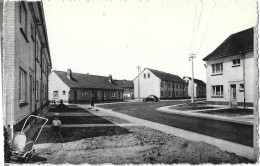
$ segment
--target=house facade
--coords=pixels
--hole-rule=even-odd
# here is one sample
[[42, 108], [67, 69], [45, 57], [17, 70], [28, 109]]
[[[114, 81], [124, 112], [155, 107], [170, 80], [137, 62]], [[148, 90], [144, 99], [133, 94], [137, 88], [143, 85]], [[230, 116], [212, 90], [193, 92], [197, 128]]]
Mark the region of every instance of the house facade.
[[134, 99], [134, 86], [133, 81], [127, 80], [114, 80], [115, 84], [116, 84], [120, 87], [124, 89], [123, 98], [126, 99]]
[[[206, 83], [201, 80], [197, 79], [194, 78], [194, 97], [197, 98], [205, 98], [206, 96]], [[192, 93], [191, 95], [192, 91], [192, 81], [191, 77], [184, 76], [183, 79], [184, 81], [188, 83], [188, 94], [191, 98]]]
[[51, 70], [52, 66], [49, 47], [43, 8], [42, 2], [28, 2], [24, 1], [18, 2], [8, 1], [4, 1], [3, 16], [3, 28], [2, 51], [2, 74], [3, 92], [2, 96], [3, 106], [3, 117], [5, 126], [7, 126], [12, 137], [13, 132], [21, 130], [23, 124], [25, 120], [30, 114], [41, 115], [48, 105], [48, 76]]
[[254, 27], [246, 30], [230, 35], [225, 41], [210, 54], [203, 59], [207, 65], [207, 103], [228, 105], [232, 107], [240, 106], [249, 107], [253, 107], [254, 95], [254, 75], [256, 71], [254, 69], [254, 55], [253, 51], [254, 41]]
[[71, 68], [66, 72], [53, 70], [49, 76], [49, 84], [50, 82], [49, 91], [49, 100], [57, 102], [61, 100], [66, 103], [86, 103], [90, 102], [92, 97], [95, 97], [95, 102], [118, 101], [123, 101], [123, 96], [124, 90], [116, 84], [113, 80], [111, 74], [107, 77], [103, 76], [99, 76], [87, 74], [76, 73], [72, 73]]
[[160, 71], [148, 68], [145, 68], [134, 80], [134, 94], [135, 98], [145, 98], [150, 95], [154, 95], [161, 99], [168, 99], [183, 98], [187, 98], [188, 96], [188, 84], [178, 76]]

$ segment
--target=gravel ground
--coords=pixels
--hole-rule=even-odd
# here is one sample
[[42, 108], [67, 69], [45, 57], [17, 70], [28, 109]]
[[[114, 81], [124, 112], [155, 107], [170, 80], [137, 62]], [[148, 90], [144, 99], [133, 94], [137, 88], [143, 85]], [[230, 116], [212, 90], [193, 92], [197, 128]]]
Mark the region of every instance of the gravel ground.
[[240, 116], [249, 115], [253, 115], [253, 109], [245, 109], [235, 108], [231, 108], [229, 109], [223, 109], [215, 110], [201, 111], [197, 112], [200, 113], [213, 114], [217, 115], [228, 116]]
[[[92, 115], [94, 116], [59, 116], [59, 120], [60, 119], [62, 124], [105, 124], [122, 123], [130, 123], [129, 121], [116, 117], [109, 116], [105, 116], [99, 117], [101, 116]], [[53, 117], [51, 116], [47, 116], [48, 120], [47, 124], [51, 124], [53, 119]]]
[[142, 164], [153, 163], [151, 164], [160, 163], [168, 164], [179, 163], [189, 163], [193, 164], [206, 163], [212, 163], [216, 164], [225, 163], [246, 163], [250, 162], [249, 160], [221, 150], [218, 148], [203, 142], [194, 142], [186, 140], [182, 138], [167, 134], [160, 131], [138, 126], [131, 127], [110, 127], [88, 128], [62, 128], [62, 132], [67, 143], [52, 143], [53, 139], [50, 130], [44, 129], [37, 144], [35, 145], [36, 151], [42, 160], [37, 162], [42, 164], [45, 158], [47, 163], [58, 164], [70, 163], [71, 164], [79, 164], [83, 163], [96, 164], [110, 163], [117, 164]]

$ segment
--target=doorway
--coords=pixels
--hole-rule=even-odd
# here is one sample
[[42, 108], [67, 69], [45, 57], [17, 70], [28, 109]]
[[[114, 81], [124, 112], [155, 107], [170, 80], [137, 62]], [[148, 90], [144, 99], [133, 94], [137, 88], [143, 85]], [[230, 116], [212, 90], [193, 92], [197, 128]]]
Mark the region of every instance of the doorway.
[[236, 88], [236, 84], [231, 84], [230, 87], [230, 106], [232, 107], [236, 107], [237, 105], [237, 99], [236, 101], [237, 97]]
[[77, 102], [77, 91], [74, 91], [74, 102]]

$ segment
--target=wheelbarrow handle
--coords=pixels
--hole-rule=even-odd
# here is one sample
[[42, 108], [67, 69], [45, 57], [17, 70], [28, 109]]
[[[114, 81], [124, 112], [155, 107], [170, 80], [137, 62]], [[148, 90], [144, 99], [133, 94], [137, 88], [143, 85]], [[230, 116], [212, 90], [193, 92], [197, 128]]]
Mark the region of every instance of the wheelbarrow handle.
[[33, 115], [29, 115], [31, 116], [28, 116], [25, 122], [21, 131], [21, 133], [24, 129], [25, 125], [27, 122], [29, 118], [33, 117], [45, 120], [45, 121], [41, 127], [41, 128], [34, 142], [36, 142], [42, 130], [42, 129], [46, 123], [47, 123], [48, 119], [43, 117]]

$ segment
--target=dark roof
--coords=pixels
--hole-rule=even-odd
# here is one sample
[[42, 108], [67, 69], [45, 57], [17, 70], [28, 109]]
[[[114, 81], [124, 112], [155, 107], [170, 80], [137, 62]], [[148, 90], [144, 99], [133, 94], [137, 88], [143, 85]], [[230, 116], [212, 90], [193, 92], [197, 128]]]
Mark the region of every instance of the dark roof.
[[164, 72], [148, 68], [144, 68], [147, 69], [150, 71], [159, 78], [163, 81], [169, 81], [174, 82], [187, 84], [184, 80], [179, 77], [179, 76]]
[[[206, 83], [201, 80], [197, 79], [194, 78], [194, 83], [196, 83], [197, 85], [206, 86]], [[188, 78], [191, 80], [191, 77], [187, 77]], [[186, 76], [185, 76], [186, 77]]]
[[115, 84], [117, 84], [119, 87], [124, 88], [134, 88], [134, 84], [133, 81], [127, 80], [113, 80]]
[[222, 57], [230, 56], [238, 53], [241, 51], [249, 51], [253, 50], [253, 36], [254, 32], [253, 28], [248, 28], [250, 29], [247, 29], [231, 35], [219, 46], [210, 54], [203, 59], [205, 61], [210, 59], [214, 59]]
[[123, 89], [116, 85], [113, 81], [111, 82], [109, 81], [109, 77], [92, 75], [88, 74], [72, 73], [72, 79], [69, 79], [67, 76], [67, 72], [62, 71], [58, 71], [54, 70], [53, 72], [55, 72], [65, 84], [71, 88], [76, 88], [95, 89], [100, 89], [123, 90]]

